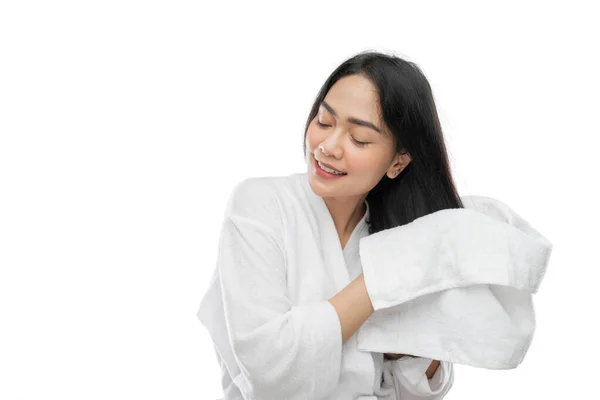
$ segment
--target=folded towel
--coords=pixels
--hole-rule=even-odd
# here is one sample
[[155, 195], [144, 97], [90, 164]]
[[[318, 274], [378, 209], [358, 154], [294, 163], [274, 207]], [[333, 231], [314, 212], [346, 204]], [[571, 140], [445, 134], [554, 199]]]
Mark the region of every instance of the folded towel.
[[535, 318], [532, 295], [537, 292], [546, 270], [552, 250], [552, 244], [517, 213], [501, 201], [486, 196], [463, 196], [463, 202], [466, 208], [441, 210], [416, 219], [411, 223], [372, 234], [360, 240], [360, 255], [367, 290], [376, 311], [357, 332], [358, 350], [407, 354], [455, 363], [493, 369], [511, 369], [521, 363], [530, 345], [535, 328]]

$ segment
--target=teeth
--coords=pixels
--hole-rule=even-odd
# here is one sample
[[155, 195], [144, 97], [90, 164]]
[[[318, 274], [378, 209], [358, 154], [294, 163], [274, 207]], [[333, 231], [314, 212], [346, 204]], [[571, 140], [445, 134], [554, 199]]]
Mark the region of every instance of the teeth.
[[327, 172], [338, 175], [344, 175], [344, 173], [334, 170], [325, 166], [318, 161], [319, 166], [324, 170]]

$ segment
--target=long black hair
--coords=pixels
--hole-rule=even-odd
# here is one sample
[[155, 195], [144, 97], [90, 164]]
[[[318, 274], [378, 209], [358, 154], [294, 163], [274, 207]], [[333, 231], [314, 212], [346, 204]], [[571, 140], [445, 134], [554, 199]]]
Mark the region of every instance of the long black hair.
[[333, 71], [322, 86], [317, 96], [307, 119], [303, 142], [304, 154], [306, 158], [306, 136], [310, 123], [315, 117], [321, 103], [334, 83], [343, 77], [350, 75], [359, 75], [369, 79], [378, 90], [381, 120], [389, 130], [393, 137], [397, 152], [401, 154], [410, 153], [411, 161], [396, 178], [390, 179], [385, 174], [375, 187], [368, 193], [366, 198], [369, 204], [369, 217], [367, 221], [370, 234], [386, 229], [410, 223], [415, 219], [442, 209], [464, 208], [454, 183], [442, 130], [430, 84], [421, 70], [415, 63], [396, 56], [373, 51], [364, 51], [346, 60]]

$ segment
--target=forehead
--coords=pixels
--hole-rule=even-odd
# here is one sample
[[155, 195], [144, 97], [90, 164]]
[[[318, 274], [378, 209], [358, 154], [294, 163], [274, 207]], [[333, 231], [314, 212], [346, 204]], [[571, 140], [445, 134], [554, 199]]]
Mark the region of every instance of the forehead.
[[339, 79], [330, 89], [324, 99], [341, 117], [350, 116], [376, 123], [379, 121], [379, 97], [376, 87], [367, 79], [358, 75], [351, 75]]

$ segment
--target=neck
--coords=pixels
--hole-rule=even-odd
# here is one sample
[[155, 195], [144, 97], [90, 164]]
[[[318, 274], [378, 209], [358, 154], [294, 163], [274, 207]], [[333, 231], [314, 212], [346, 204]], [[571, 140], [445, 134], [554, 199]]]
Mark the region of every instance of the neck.
[[366, 212], [366, 204], [364, 204], [366, 194], [358, 198], [344, 197], [329, 197], [323, 198], [332, 217], [335, 226], [338, 233], [341, 237], [350, 235], [354, 229], [358, 224]]

